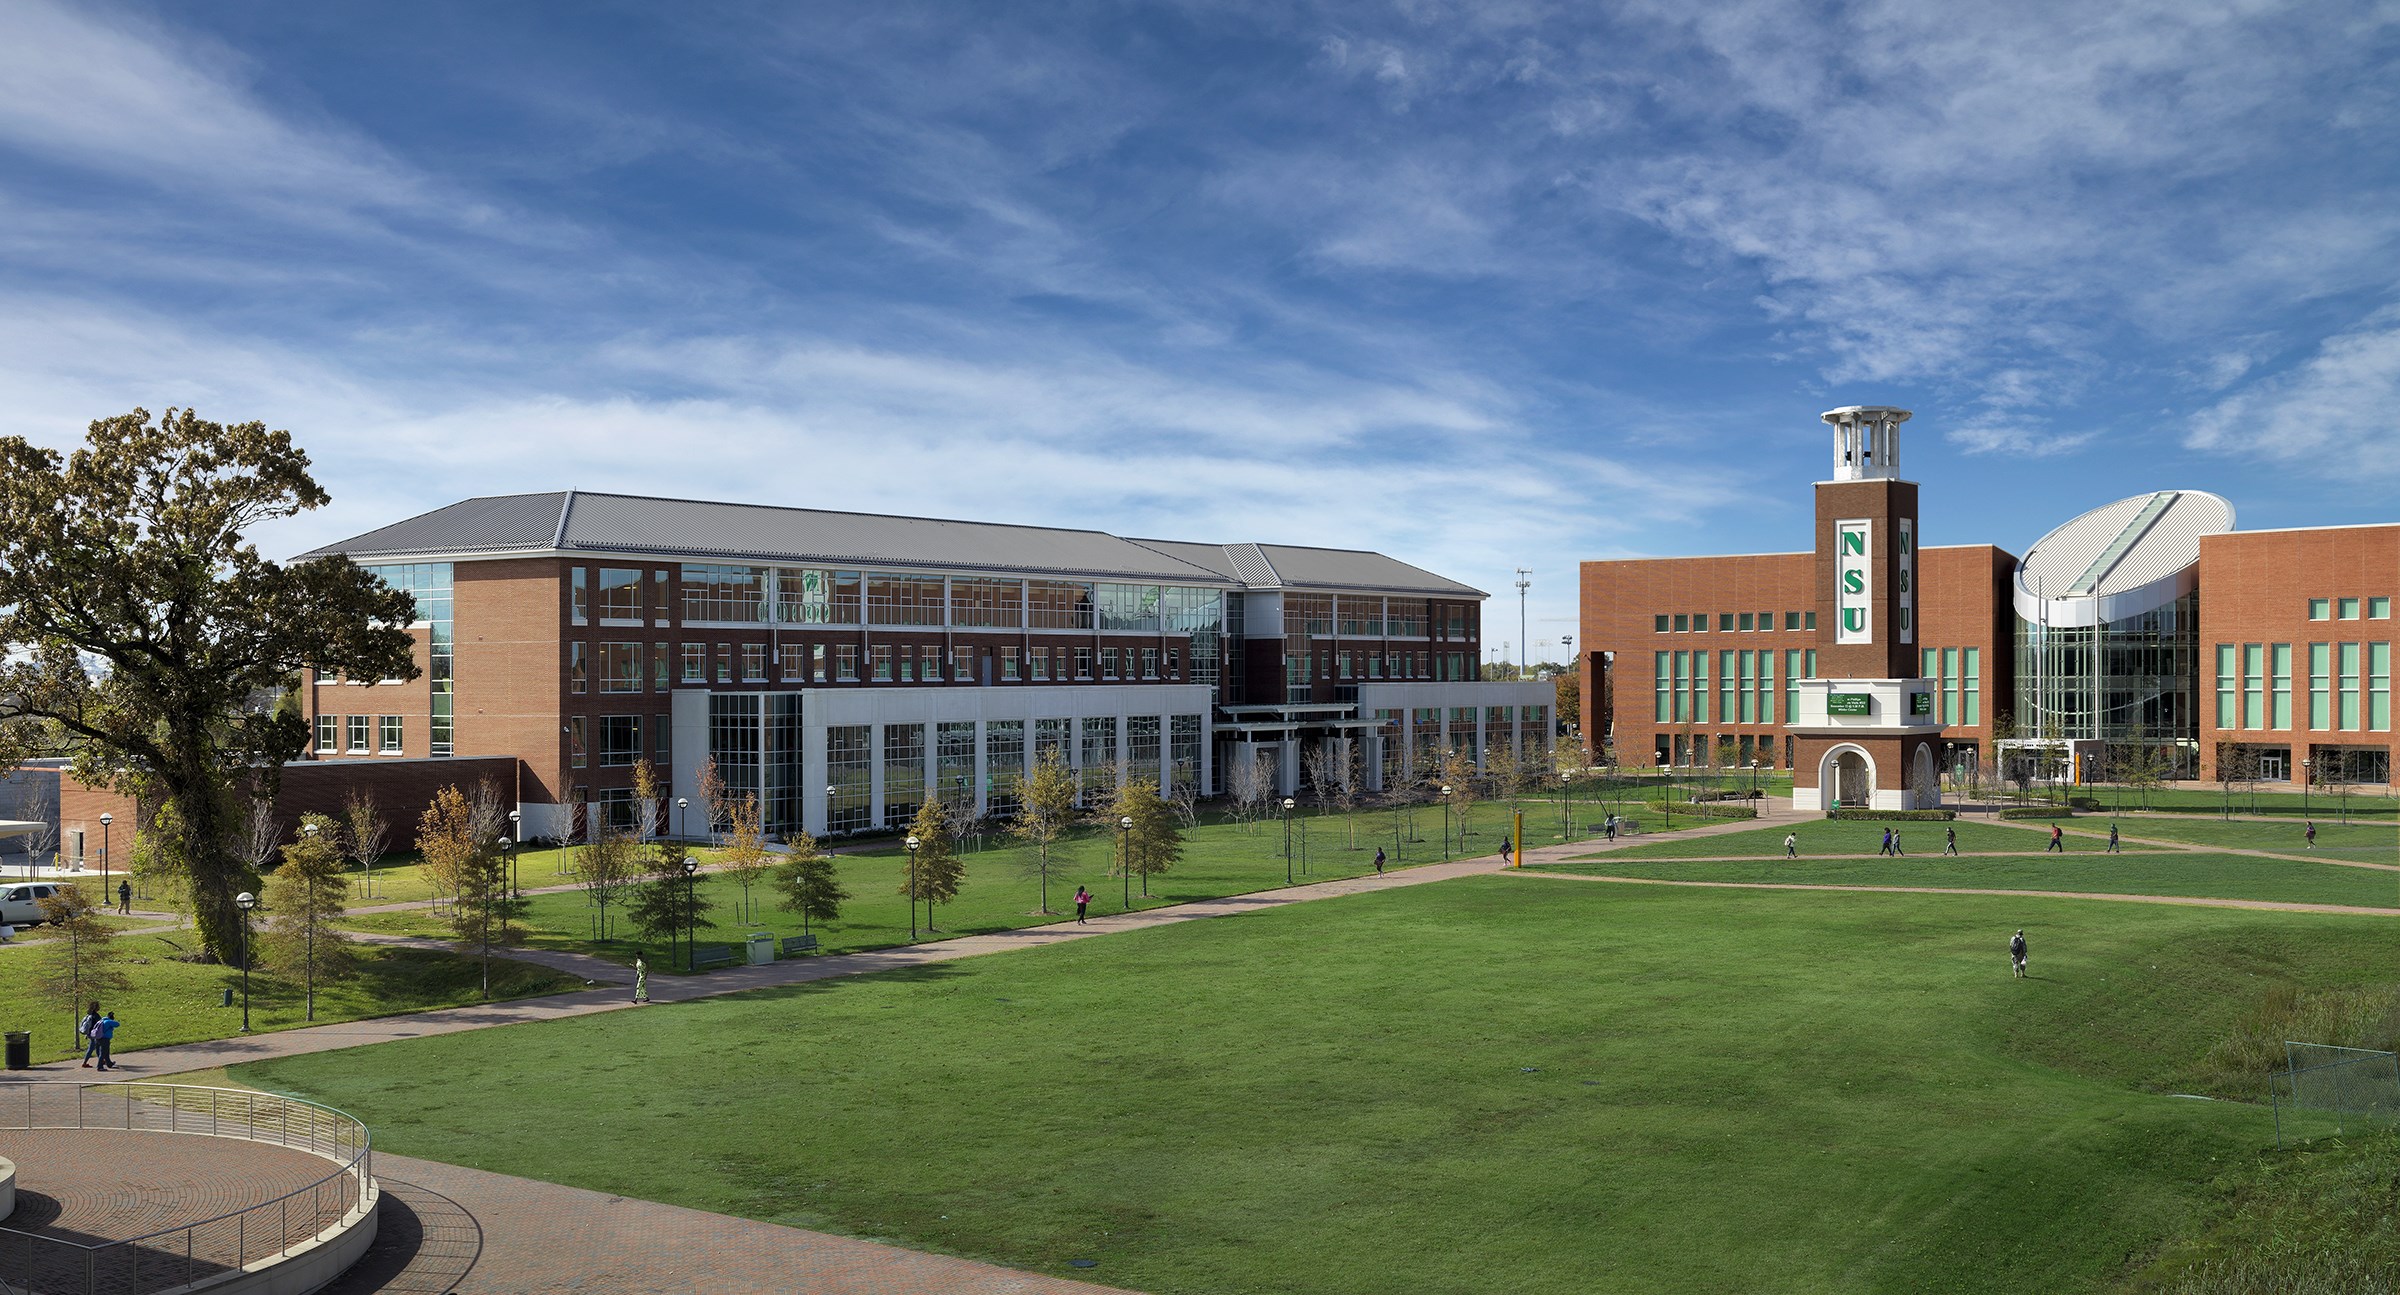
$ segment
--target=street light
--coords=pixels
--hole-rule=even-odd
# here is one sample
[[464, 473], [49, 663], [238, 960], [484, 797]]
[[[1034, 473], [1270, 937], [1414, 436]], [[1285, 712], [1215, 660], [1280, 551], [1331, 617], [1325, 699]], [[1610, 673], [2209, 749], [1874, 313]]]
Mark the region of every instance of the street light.
[[2304, 821], [2309, 815], [2309, 800], [2310, 784], [2312, 780], [2311, 769], [2313, 761], [2309, 758], [2304, 758], [2299, 762], [2303, 772]]
[[1130, 880], [1132, 863], [1130, 841], [1130, 831], [1135, 821], [1129, 814], [1120, 817], [1119, 823], [1121, 830], [1121, 852], [1124, 887], [1123, 908], [1130, 912]]
[[249, 963], [250, 914], [257, 904], [257, 897], [250, 892], [244, 891], [235, 896], [235, 902], [241, 913], [242, 929], [242, 958], [243, 1020], [240, 1032], [245, 1034], [250, 1032]]
[[696, 958], [696, 874], [698, 867], [697, 860], [686, 854], [681, 867], [686, 878], [687, 892], [686, 898], [687, 918], [686, 944], [687, 960]]
[[685, 812], [688, 807], [688, 798], [679, 797], [676, 802], [677, 814], [677, 838], [686, 838], [688, 834]]
[[918, 939], [916, 903], [918, 890], [916, 865], [918, 851], [922, 841], [912, 833], [904, 841], [909, 854], [909, 904], [911, 920], [911, 937], [912, 943]]
[[110, 827], [113, 821], [113, 814], [104, 812], [99, 818], [103, 828], [103, 847], [101, 853], [103, 868], [103, 894], [107, 891], [109, 864], [108, 846]]
[[828, 784], [825, 789], [826, 798], [825, 825], [826, 832], [830, 833], [833, 829], [831, 818], [832, 809], [837, 790], [834, 784]]
[[1453, 788], [1445, 783], [1440, 789], [1445, 814], [1444, 825], [1444, 860], [1448, 860], [1451, 853], [1451, 809]]
[[1291, 815], [1296, 806], [1296, 801], [1288, 796], [1282, 802], [1285, 832], [1285, 849], [1287, 868], [1287, 887], [1293, 884], [1292, 859]]
[[524, 896], [519, 882], [513, 849], [521, 838], [521, 812], [512, 808], [507, 817], [510, 825], [510, 835], [502, 840], [502, 846], [509, 859], [510, 867], [512, 897], [520, 899]]
[[[314, 911], [316, 896], [315, 889], [312, 884], [306, 890], [308, 915], [309, 919], [306, 923], [307, 964], [308, 978], [306, 1008], [306, 1020], [314, 1022], [314, 962], [313, 949], [316, 924]], [[302, 828], [304, 839], [313, 844], [319, 833], [319, 826], [314, 821], [303, 821]]]

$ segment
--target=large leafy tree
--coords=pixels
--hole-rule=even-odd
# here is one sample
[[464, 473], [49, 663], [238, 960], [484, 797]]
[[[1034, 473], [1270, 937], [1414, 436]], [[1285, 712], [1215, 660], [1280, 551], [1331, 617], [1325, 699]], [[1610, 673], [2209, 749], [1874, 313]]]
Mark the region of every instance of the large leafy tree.
[[91, 423], [86, 444], [66, 457], [18, 437], [0, 438], [0, 643], [10, 654], [0, 669], [0, 765], [43, 754], [72, 755], [77, 777], [171, 807], [156, 845], [187, 877], [204, 948], [222, 960], [238, 951], [242, 926], [233, 898], [254, 880], [238, 849], [245, 786], [273, 780], [278, 767], [301, 752], [308, 735], [298, 714], [252, 703], [280, 692], [302, 669], [376, 679], [411, 676], [410, 600], [341, 557], [287, 565], [264, 559], [245, 536], [255, 527], [329, 502], [289, 435], [255, 422], [227, 427], [172, 408], [160, 419], [138, 410]]

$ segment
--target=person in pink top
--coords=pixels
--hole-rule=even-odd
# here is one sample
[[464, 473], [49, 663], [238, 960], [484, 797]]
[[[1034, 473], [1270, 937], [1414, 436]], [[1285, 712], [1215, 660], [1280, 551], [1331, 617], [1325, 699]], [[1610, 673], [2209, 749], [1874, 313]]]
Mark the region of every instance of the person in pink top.
[[1091, 893], [1080, 884], [1074, 897], [1077, 923], [1085, 923], [1088, 905], [1091, 901]]

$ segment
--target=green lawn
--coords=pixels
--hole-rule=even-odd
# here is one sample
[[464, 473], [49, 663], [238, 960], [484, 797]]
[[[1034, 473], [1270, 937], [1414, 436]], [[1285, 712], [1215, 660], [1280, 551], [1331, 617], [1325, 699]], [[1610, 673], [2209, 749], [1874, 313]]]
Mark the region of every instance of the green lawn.
[[[120, 1052], [233, 1036], [241, 1027], [241, 971], [236, 967], [182, 962], [176, 956], [197, 943], [188, 936], [129, 936], [117, 941], [132, 990], [99, 998], [126, 1023], [117, 1041]], [[319, 986], [315, 1013], [320, 1024], [479, 1002], [479, 967], [474, 961], [453, 955], [401, 949], [362, 949], [357, 977]], [[0, 1019], [10, 1029], [30, 1029], [37, 1062], [73, 1053], [71, 1014], [37, 1005], [32, 983], [42, 953], [29, 951], [0, 953]], [[302, 989], [254, 968], [250, 978], [251, 1025], [255, 1031], [283, 1030], [306, 1024]], [[552, 993], [579, 986], [579, 981], [527, 964], [493, 961], [494, 998]], [[234, 991], [234, 1006], [219, 1006], [226, 989]], [[129, 1057], [129, 1071], [141, 1068], [138, 1057]]]
[[[1087, 828], [1053, 846], [1048, 917], [1040, 914], [1040, 882], [1026, 871], [1038, 852], [1008, 837], [985, 837], [985, 848], [964, 854], [965, 880], [957, 900], [934, 909], [935, 935], [977, 934], [1072, 919], [1072, 896], [1080, 883], [1093, 890], [1095, 914], [1123, 911], [1126, 885], [1109, 873], [1112, 836]], [[1151, 878], [1145, 899], [1139, 877], [1132, 885], [1132, 908], [1142, 909], [1282, 887], [1287, 877], [1283, 824], [1277, 819], [1247, 826], [1211, 822], [1188, 832], [1183, 858], [1170, 872]], [[1369, 873], [1376, 847], [1385, 848], [1388, 868], [1435, 861], [1443, 857], [1439, 806], [1416, 811], [1417, 840], [1407, 839], [1407, 820], [1386, 810], [1340, 815], [1295, 814], [1293, 821], [1291, 879], [1304, 883]], [[827, 952], [904, 945], [910, 938], [910, 909], [899, 893], [907, 866], [906, 850], [895, 844], [835, 856], [841, 882], [851, 895], [837, 921], [812, 927]], [[674, 970], [663, 941], [642, 939], [612, 910], [612, 938], [604, 943], [593, 939], [594, 910], [580, 891], [534, 896], [527, 924], [534, 947], [595, 954], [629, 964], [638, 948], [654, 967]], [[703, 874], [698, 884], [717, 925], [699, 932], [699, 943], [733, 941], [751, 929], [786, 935], [801, 931], [798, 918], [775, 907], [769, 886], [753, 887], [754, 921], [739, 918], [740, 886], [727, 876]], [[353, 916], [350, 926], [387, 933], [449, 936], [450, 926], [423, 910]], [[1466, 850], [1479, 855], [1498, 851], [1505, 806], [1475, 808]], [[1528, 840], [1534, 840], [1534, 807], [1528, 802]]]
[[[2337, 819], [2344, 797], [2321, 790], [2308, 793], [2265, 791], [2249, 794], [2236, 787], [2230, 798], [2232, 813]], [[2161, 788], [2144, 797], [2133, 789], [2122, 792], [2122, 806], [2129, 810], [2147, 807], [2153, 810], [2207, 814], [2221, 813], [2228, 803], [2224, 791], [2212, 786], [2203, 788]], [[2390, 822], [2400, 815], [2400, 799], [2389, 794], [2389, 789], [2378, 785], [2359, 785], [2347, 798], [2347, 813], [2354, 819], [2365, 817]], [[2087, 785], [2070, 788], [2068, 794], [2096, 799], [2106, 807], [2120, 804], [2120, 792], [2110, 785]]]
[[[1625, 846], [1589, 857], [1597, 859], [1680, 858], [1719, 856], [1782, 856], [1786, 832], [1797, 832], [1800, 853], [1876, 856], [1884, 829], [1897, 827], [1911, 856], [1941, 853], [1945, 828], [1956, 827], [1960, 851], [2040, 851], [2046, 843], [2047, 825], [2038, 831], [1979, 822], [1813, 820], [1794, 827], [1781, 826]], [[2070, 841], [2068, 849], [2098, 848], [2089, 841]]]
[[[2309, 853], [2302, 822], [2214, 821], [2133, 816], [2119, 820], [2121, 831], [2127, 835], [2229, 848], [2265, 850], [2293, 854]], [[2392, 822], [2344, 825], [2319, 819], [2315, 852], [2335, 857], [2400, 864], [2400, 831]], [[2096, 816], [2069, 825], [2071, 830], [2106, 831], [2105, 821]]]
[[2370, 906], [2400, 910], [2400, 874], [2331, 865], [2181, 851], [2111, 855], [2087, 851], [2069, 855], [1947, 858], [1939, 855], [1898, 858], [1761, 858], [1730, 861], [1637, 859], [1609, 856], [1539, 870], [1670, 880], [2017, 889], [2223, 898]]
[[[2274, 991], [2388, 984], [2400, 971], [2389, 921], [1998, 899], [1696, 891], [1478, 877], [872, 977], [243, 1066], [240, 1080], [329, 1102], [366, 1119], [382, 1148], [622, 1194], [878, 1238], [1154, 1292], [2070, 1292], [2108, 1288], [2173, 1238], [2199, 1235], [2259, 1169], [2272, 1128], [2264, 1109], [2166, 1096], [2205, 1089], [2204, 1059]], [[2034, 935], [2035, 979], [2009, 977], [2002, 942], [2019, 925]]]

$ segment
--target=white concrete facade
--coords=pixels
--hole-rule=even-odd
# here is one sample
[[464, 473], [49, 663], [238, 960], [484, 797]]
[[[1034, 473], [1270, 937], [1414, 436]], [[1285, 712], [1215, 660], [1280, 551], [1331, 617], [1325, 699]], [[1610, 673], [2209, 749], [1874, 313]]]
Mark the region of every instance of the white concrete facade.
[[[1798, 683], [1797, 707], [1787, 728], [1817, 736], [1892, 738], [1920, 735], [1938, 738], [1944, 729], [1934, 717], [1934, 681], [1922, 679], [1805, 679]], [[1894, 779], [1879, 777], [1875, 760], [1865, 746], [1839, 741], [1821, 756], [1816, 787], [1794, 787], [1793, 809], [1820, 812], [1836, 801], [1889, 810], [1939, 808], [1940, 795], [1928, 748], [1919, 748], [1914, 775]], [[1832, 714], [1830, 700], [1835, 694], [1868, 697], [1869, 713], [1862, 715]]]

